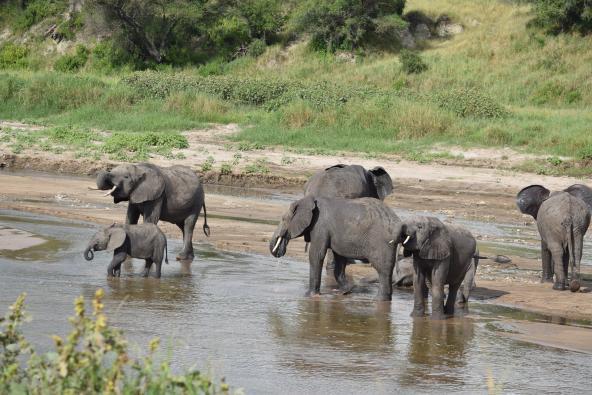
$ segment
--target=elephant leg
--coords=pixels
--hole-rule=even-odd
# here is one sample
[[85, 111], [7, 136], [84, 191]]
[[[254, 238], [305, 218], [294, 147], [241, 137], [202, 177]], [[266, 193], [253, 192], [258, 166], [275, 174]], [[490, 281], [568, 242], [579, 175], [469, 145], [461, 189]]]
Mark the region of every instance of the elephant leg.
[[432, 271], [432, 277], [431, 275], [432, 284], [431, 288], [432, 292], [432, 319], [436, 320], [445, 319], [444, 304], [444, 285], [448, 274], [449, 262], [442, 262], [435, 265]]
[[313, 244], [309, 250], [309, 261], [310, 265], [309, 270], [309, 289], [306, 296], [314, 296], [320, 294], [320, 289], [322, 273], [322, 268], [326, 253], [327, 253], [327, 247], [323, 245], [324, 246], [319, 246]]
[[140, 213], [139, 209], [135, 205], [130, 203], [128, 206], [126, 218], [126, 224], [137, 224], [139, 219]]
[[146, 260], [145, 258], [145, 268], [143, 272], [143, 277], [148, 277], [153, 261], [151, 258], [147, 258]]
[[454, 313], [456, 299], [458, 291], [460, 287], [460, 284], [449, 284], [449, 290], [447, 298], [445, 307], [444, 308], [444, 313], [447, 315], [453, 315]]
[[556, 246], [551, 249], [552, 259], [554, 264], [555, 280], [553, 287], [554, 290], [566, 290], [566, 281], [564, 267], [563, 259], [564, 255], [564, 249], [560, 246]]
[[121, 265], [125, 260], [128, 254], [124, 251], [118, 251], [116, 250], [110, 263], [108, 267], [107, 272], [108, 277], [112, 277], [116, 275], [116, 270], [120, 270], [121, 269]]
[[161, 278], [162, 260], [156, 262], [156, 278]]
[[325, 260], [326, 262], [326, 271], [328, 275], [332, 270], [334, 273], [335, 263], [335, 259], [333, 251], [330, 249], [328, 249], [327, 252]]
[[414, 306], [413, 310], [411, 314], [412, 317], [422, 317], [425, 315], [425, 311], [427, 295], [427, 286], [425, 280], [425, 274], [418, 266], [414, 264], [413, 284], [414, 294]]
[[[194, 228], [199, 214], [192, 214], [186, 218], [182, 225], [182, 229], [184, 246], [182, 252], [177, 256], [177, 260], [192, 261], [194, 258], [194, 253], [192, 241], [193, 234]], [[178, 224], [179, 228], [181, 226]]]
[[541, 241], [541, 246], [542, 268], [543, 272], [542, 274], [541, 283], [553, 282], [553, 261], [551, 253], [544, 241]]
[[335, 279], [339, 287], [342, 292], [346, 293], [350, 291], [345, 273], [346, 266], [347, 262], [346, 258], [336, 254], [331, 254], [331, 250], [327, 250], [327, 258], [330, 254], [334, 257], [333, 264], [333, 271]]
[[379, 285], [379, 292], [378, 290], [377, 300], [382, 301], [392, 301], [392, 279], [394, 266], [394, 262], [388, 264], [384, 264], [380, 267], [378, 271]]

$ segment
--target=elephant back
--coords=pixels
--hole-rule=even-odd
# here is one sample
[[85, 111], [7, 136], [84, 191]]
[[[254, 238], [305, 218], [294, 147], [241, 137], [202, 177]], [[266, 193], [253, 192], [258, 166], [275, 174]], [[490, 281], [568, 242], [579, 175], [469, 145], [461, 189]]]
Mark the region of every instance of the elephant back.
[[340, 164], [328, 168], [315, 173], [308, 181], [305, 186], [305, 195], [311, 195], [315, 197], [354, 199], [364, 197], [377, 197], [374, 189], [370, 187], [367, 180], [366, 171], [362, 166], [356, 165], [344, 165]]
[[193, 204], [197, 200], [203, 203], [203, 187], [200, 179], [196, 173], [188, 167], [179, 165], [175, 165], [167, 168], [162, 168], [162, 173], [164, 177], [166, 186], [166, 192], [167, 206], [172, 206], [178, 208]]

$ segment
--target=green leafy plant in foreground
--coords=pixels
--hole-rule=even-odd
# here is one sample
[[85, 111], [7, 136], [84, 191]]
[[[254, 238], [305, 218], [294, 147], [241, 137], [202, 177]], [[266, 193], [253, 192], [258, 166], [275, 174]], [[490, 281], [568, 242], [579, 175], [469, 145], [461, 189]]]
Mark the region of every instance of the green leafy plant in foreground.
[[70, 320], [72, 329], [66, 338], [53, 336], [55, 350], [41, 355], [36, 353], [21, 331], [21, 325], [29, 319], [24, 308], [25, 294], [20, 295], [4, 317], [0, 319], [0, 393], [5, 394], [132, 394], [158, 393], [177, 394], [227, 394], [230, 388], [223, 381], [218, 385], [197, 371], [191, 371], [178, 375], [172, 373], [168, 362], [155, 363], [155, 355], [159, 345], [159, 339], [150, 340], [148, 353], [145, 357], [138, 359], [132, 358], [128, 353], [128, 344], [120, 330], [109, 327], [102, 302], [104, 294], [103, 289], [98, 289], [92, 302], [93, 310], [91, 314], [87, 314], [84, 300], [82, 296], [75, 300], [75, 314]]

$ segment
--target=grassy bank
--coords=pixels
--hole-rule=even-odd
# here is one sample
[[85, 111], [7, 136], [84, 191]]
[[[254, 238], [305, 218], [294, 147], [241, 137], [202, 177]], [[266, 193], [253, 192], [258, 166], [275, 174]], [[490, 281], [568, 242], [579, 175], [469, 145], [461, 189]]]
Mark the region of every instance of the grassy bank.
[[[390, 53], [358, 55], [354, 59], [337, 54], [314, 53], [304, 42], [271, 47], [259, 58], [243, 57], [226, 64], [213, 64], [191, 69], [162, 72], [144, 72], [119, 75], [98, 75], [89, 70], [78, 73], [4, 71], [0, 76], [0, 118], [85, 130], [106, 130], [125, 133], [156, 132], [177, 135], [179, 131], [200, 127], [209, 122], [242, 124], [243, 130], [235, 139], [262, 145], [281, 145], [295, 149], [311, 149], [318, 152], [340, 150], [373, 153], [403, 153], [411, 159], [425, 159], [427, 149], [435, 144], [495, 147], [509, 146], [523, 151], [546, 155], [573, 157], [585, 165], [592, 159], [592, 137], [590, 133], [592, 97], [592, 38], [573, 35], [547, 36], [525, 27], [531, 15], [529, 6], [505, 1], [412, 0], [407, 3], [406, 12], [419, 11], [433, 19], [445, 13], [464, 27], [464, 32], [452, 37], [421, 42], [422, 58], [429, 68], [421, 74], [408, 74], [402, 70], [399, 55]], [[3, 139], [17, 139], [4, 133]]]

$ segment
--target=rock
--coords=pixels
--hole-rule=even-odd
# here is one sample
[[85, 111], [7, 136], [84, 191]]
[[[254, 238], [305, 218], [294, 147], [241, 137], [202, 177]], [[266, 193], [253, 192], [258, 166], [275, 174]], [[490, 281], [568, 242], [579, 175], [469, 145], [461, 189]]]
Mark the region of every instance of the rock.
[[413, 35], [416, 40], [427, 40], [431, 38], [431, 32], [429, 28], [425, 23], [421, 23], [416, 26], [413, 30]]
[[408, 28], [405, 29], [400, 31], [399, 30], [398, 34], [401, 45], [405, 48], [410, 49], [415, 49], [417, 46], [414, 36], [413, 36]]
[[451, 19], [445, 15], [441, 15], [436, 22], [436, 31], [438, 36], [443, 38], [456, 35], [461, 33], [464, 31], [464, 27], [460, 24], [456, 23], [453, 23]]

